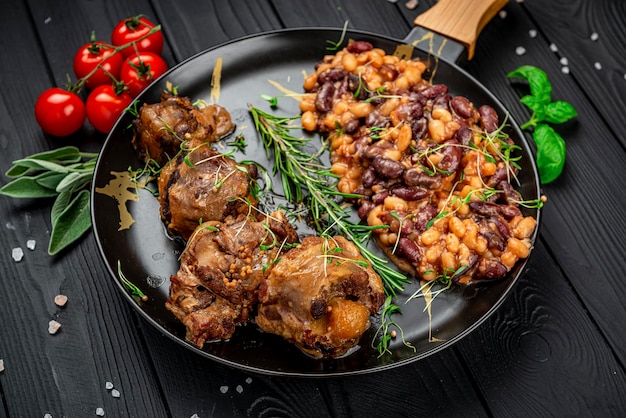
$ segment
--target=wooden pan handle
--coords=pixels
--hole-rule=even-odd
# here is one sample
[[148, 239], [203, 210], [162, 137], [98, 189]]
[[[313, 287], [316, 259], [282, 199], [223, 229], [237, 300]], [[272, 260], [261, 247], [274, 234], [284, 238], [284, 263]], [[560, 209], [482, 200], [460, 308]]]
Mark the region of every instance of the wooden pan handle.
[[472, 58], [474, 54], [476, 41], [481, 31], [484, 27], [498, 12], [503, 7], [507, 4], [508, 0], [439, 0], [435, 5], [425, 12], [416, 17], [414, 24], [462, 43], [468, 49], [468, 59]]

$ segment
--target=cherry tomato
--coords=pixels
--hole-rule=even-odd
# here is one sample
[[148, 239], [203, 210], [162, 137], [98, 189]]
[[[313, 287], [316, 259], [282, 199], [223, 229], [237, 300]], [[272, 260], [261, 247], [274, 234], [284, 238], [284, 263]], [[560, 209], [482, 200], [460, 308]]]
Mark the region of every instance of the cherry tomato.
[[132, 42], [136, 43], [120, 51], [124, 57], [132, 55], [138, 51], [140, 52], [147, 51], [160, 54], [163, 48], [163, 36], [160, 30], [156, 31], [150, 35], [140, 40], [140, 38], [147, 35], [156, 25], [144, 17], [138, 16], [121, 20], [115, 27], [112, 33], [111, 39], [113, 46], [121, 46]]
[[69, 135], [79, 130], [83, 125], [86, 115], [86, 110], [85, 105], [79, 96], [73, 93], [57, 87], [46, 89], [38, 98], [35, 105], [35, 117], [37, 122], [44, 132], [56, 136], [60, 137]]
[[87, 88], [92, 89], [99, 85], [110, 84], [113, 82], [107, 72], [117, 79], [119, 75], [119, 71], [123, 61], [123, 57], [119, 54], [113, 54], [115, 48], [103, 42], [92, 41], [79, 49], [76, 53], [73, 60], [73, 67], [76, 77], [80, 79], [88, 75], [100, 64], [101, 68], [94, 72], [85, 82]]
[[125, 109], [132, 103], [133, 99], [127, 91], [117, 92], [118, 88], [114, 85], [102, 85], [97, 87], [91, 92], [87, 98], [86, 105], [87, 118], [94, 128], [103, 133], [109, 133], [116, 121], [122, 114]]
[[160, 55], [150, 52], [143, 52], [125, 59], [120, 70], [120, 79], [129, 89], [131, 96], [135, 97], [153, 81], [166, 72], [168, 68], [167, 64]]

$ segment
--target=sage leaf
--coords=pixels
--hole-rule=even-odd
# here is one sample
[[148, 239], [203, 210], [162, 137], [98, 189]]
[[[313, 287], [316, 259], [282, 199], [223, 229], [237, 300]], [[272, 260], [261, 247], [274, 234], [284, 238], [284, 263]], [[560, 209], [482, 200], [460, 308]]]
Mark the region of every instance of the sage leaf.
[[62, 173], [48, 172], [44, 172], [34, 177], [34, 178], [38, 184], [42, 186], [52, 190], [56, 190], [57, 186], [66, 176], [66, 174]]
[[56, 199], [51, 209], [51, 224], [53, 225], [56, 223], [59, 216], [66, 208], [69, 204], [73, 193], [65, 191], [59, 194]]
[[48, 253], [52, 255], [56, 254], [74, 242], [91, 228], [90, 201], [90, 192], [87, 190], [82, 190], [75, 196], [62, 212], [55, 216], [55, 221], [52, 226], [52, 230], [48, 249]]
[[[71, 146], [67, 146], [56, 149], [30, 155], [27, 160], [31, 160], [33, 159], [47, 161], [60, 163], [61, 162], [71, 163], [72, 162], [79, 162], [81, 159], [81, 154], [78, 148]], [[15, 178], [26, 174], [33, 169], [30, 165], [25, 165], [21, 163], [24, 160], [18, 160], [13, 162], [14, 165], [4, 174], [10, 178]]]
[[48, 161], [29, 158], [14, 161], [14, 164], [18, 165], [22, 167], [40, 170], [46, 170], [59, 173], [66, 173], [71, 170], [67, 167], [57, 163]]
[[545, 106], [545, 111], [544, 120], [551, 123], [560, 124], [565, 122], [578, 115], [576, 110], [570, 103], [563, 101], [555, 101], [550, 103]]
[[55, 190], [43, 186], [38, 183], [36, 178], [32, 177], [19, 177], [4, 186], [0, 190], [0, 194], [1, 194], [15, 198], [40, 198], [53, 197], [57, 195]]
[[548, 125], [541, 123], [536, 126], [533, 133], [533, 138], [537, 146], [537, 151], [536, 160], [539, 172], [541, 183], [546, 184], [555, 180], [561, 173], [565, 164], [566, 154], [566, 145], [563, 139], [553, 128]]
[[84, 173], [76, 172], [71, 172], [63, 178], [63, 180], [57, 185], [56, 189], [57, 193], [61, 193], [65, 191], [70, 191], [79, 189], [83, 185], [87, 182], [89, 182], [93, 176], [93, 173], [89, 172], [82, 172]]
[[508, 73], [506, 77], [513, 78], [521, 78], [527, 80], [532, 95], [536, 97], [542, 103], [547, 104], [551, 102], [552, 86], [546, 73], [542, 70], [536, 67], [527, 65], [518, 68]]

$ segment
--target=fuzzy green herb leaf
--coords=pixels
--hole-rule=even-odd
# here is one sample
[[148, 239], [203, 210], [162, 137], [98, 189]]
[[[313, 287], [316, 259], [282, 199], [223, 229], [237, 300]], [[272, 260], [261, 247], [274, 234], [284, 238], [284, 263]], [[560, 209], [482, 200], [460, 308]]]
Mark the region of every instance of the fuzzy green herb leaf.
[[98, 153], [81, 153], [76, 147], [68, 146], [49, 151], [39, 153], [14, 161], [12, 166], [6, 173], [7, 177], [14, 179], [0, 189], [0, 193], [14, 198], [56, 198], [51, 209], [51, 218], [52, 230], [48, 250], [49, 254], [53, 255], [70, 245], [84, 234], [91, 226], [89, 206], [90, 194], [88, 187], [92, 180], [96, 161]]
[[52, 255], [56, 254], [74, 242], [84, 234], [91, 227], [90, 210], [89, 204], [90, 200], [90, 192], [87, 190], [82, 190], [72, 199], [62, 212], [58, 213], [56, 217], [56, 221], [53, 225], [48, 249], [48, 253]]

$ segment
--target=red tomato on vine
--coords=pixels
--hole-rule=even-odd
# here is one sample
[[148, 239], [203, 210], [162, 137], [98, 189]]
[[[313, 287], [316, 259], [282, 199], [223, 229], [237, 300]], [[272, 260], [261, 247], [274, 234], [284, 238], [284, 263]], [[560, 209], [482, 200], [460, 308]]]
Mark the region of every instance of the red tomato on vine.
[[125, 109], [132, 103], [133, 99], [129, 93], [120, 85], [113, 85], [109, 84], [96, 87], [89, 95], [86, 102], [86, 106], [87, 118], [94, 128], [103, 133], [109, 133], [115, 123], [122, 114]]
[[[84, 82], [87, 88], [92, 89], [100, 85], [113, 83], [111, 76], [116, 79], [119, 75], [119, 71], [123, 61], [122, 56], [118, 53], [114, 55], [114, 47], [102, 42], [93, 40], [89, 43], [84, 45], [78, 50], [74, 56], [73, 63], [74, 72], [77, 78], [81, 79], [89, 75], [89, 78]], [[99, 64], [101, 67], [92, 73]]]
[[120, 70], [120, 79], [129, 89], [131, 96], [135, 97], [157, 78], [164, 74], [168, 69], [167, 64], [160, 55], [150, 52], [143, 52], [124, 60]]
[[42, 130], [48, 134], [60, 137], [69, 135], [79, 130], [83, 125], [86, 115], [85, 105], [78, 95], [57, 87], [46, 89], [38, 98], [35, 105], [35, 117]]
[[[135, 41], [135, 44], [121, 50], [122, 55], [126, 57], [138, 52], [146, 51], [161, 54], [163, 47], [163, 36], [160, 30], [156, 30], [152, 34], [148, 35], [156, 26], [153, 22], [141, 16], [135, 16], [121, 21], [116, 25], [112, 33], [111, 41], [114, 46], [121, 46]], [[140, 40], [143, 36], [147, 36]]]

